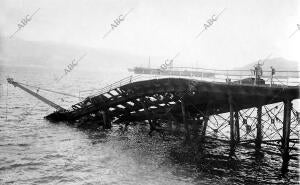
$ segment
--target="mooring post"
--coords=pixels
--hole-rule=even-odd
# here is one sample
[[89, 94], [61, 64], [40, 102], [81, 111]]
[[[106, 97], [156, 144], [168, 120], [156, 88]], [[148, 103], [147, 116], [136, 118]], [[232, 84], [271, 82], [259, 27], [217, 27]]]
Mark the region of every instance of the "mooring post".
[[110, 129], [112, 127], [111, 123], [107, 120], [107, 116], [105, 111], [101, 111], [102, 119], [103, 117], [104, 128], [106, 129]]
[[283, 161], [282, 164], [282, 173], [286, 173], [288, 170], [288, 165], [290, 157], [289, 154], [289, 141], [290, 133], [291, 115], [292, 105], [291, 100], [289, 100], [284, 102], [284, 114], [283, 131], [283, 148], [282, 157]]
[[229, 104], [230, 116], [230, 123], [229, 121], [230, 127], [230, 156], [234, 154], [236, 143], [235, 139], [235, 135], [236, 131], [234, 121], [234, 110], [233, 105], [232, 96], [229, 96], [228, 99]]
[[235, 123], [236, 135], [236, 142], [239, 143], [240, 141], [240, 134], [239, 119], [239, 111], [236, 111], [234, 115], [235, 119]]
[[257, 109], [257, 123], [256, 127], [257, 131], [256, 138], [255, 146], [256, 144], [256, 149], [259, 150], [261, 149], [262, 137], [262, 124], [261, 119], [262, 121], [262, 106], [258, 106]]
[[188, 141], [189, 143], [190, 139], [190, 133], [189, 126], [186, 120], [186, 116], [185, 105], [183, 98], [181, 101], [182, 116], [183, 120], [183, 124], [185, 125], [186, 135], [186, 141]]

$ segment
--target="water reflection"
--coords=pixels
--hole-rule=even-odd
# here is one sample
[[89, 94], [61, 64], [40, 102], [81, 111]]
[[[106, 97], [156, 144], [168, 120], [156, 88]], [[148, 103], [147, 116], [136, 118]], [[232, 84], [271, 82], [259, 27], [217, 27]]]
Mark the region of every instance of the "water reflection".
[[195, 182], [204, 178], [209, 182], [218, 182], [222, 184], [229, 184], [233, 183], [240, 184], [271, 184], [280, 184], [293, 182], [294, 183], [298, 182], [299, 177], [296, 171], [291, 170], [289, 178], [280, 176], [281, 158], [280, 156], [274, 156], [266, 154], [258, 154], [252, 147], [248, 148], [243, 146], [236, 147], [236, 157], [230, 156], [230, 149], [229, 144], [209, 139], [206, 143], [201, 145], [193, 143], [192, 146], [181, 145], [173, 147], [170, 153], [173, 162], [182, 165], [192, 165], [195, 169], [194, 175], [195, 177]]
[[[111, 145], [115, 151], [124, 154], [132, 159], [136, 166], [148, 168], [155, 166], [166, 170], [181, 182], [196, 184], [200, 182], [204, 184], [232, 184], [233, 182], [236, 184], [263, 184], [267, 183], [278, 184], [293, 182], [297, 182], [298, 178], [296, 171], [291, 171], [291, 177], [284, 177], [280, 176], [279, 169], [281, 165], [281, 157], [262, 153], [257, 153], [254, 148], [242, 146], [236, 147], [236, 156], [230, 156], [230, 149], [229, 144], [219, 141], [211, 139], [207, 139], [205, 143], [200, 143], [199, 140], [193, 140], [191, 144], [187, 144], [179, 137], [175, 137], [170, 135], [164, 140], [156, 133], [152, 138], [147, 135], [149, 129], [146, 124], [136, 124], [130, 126], [124, 131], [124, 127], [116, 126], [110, 131], [84, 131], [92, 145], [96, 145], [100, 144]], [[108, 160], [114, 160], [112, 157]]]

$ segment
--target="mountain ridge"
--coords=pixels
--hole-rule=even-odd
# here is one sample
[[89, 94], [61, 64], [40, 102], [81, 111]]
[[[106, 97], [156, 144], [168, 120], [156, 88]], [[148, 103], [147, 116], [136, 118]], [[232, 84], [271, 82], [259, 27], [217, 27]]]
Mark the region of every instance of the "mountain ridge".
[[[52, 42], [40, 41], [27, 41], [19, 39], [14, 39], [12, 40], [4, 38], [0, 38], [1, 43], [0, 46], [0, 65], [20, 66], [24, 65], [29, 66], [36, 67], [55, 68], [60, 69], [70, 64], [72, 60], [80, 58], [82, 55], [87, 54], [79, 63], [85, 64], [80, 68], [93, 70], [102, 69], [107, 69], [116, 70], [121, 68], [125, 70], [148, 63], [148, 57], [129, 54], [124, 52], [106, 49], [88, 48], [90, 47], [76, 46]], [[265, 59], [264, 61], [263, 70], [270, 71], [271, 65], [277, 71], [295, 71], [299, 70], [299, 65], [297, 61], [288, 60], [281, 57], [275, 57], [277, 58]], [[233, 69], [237, 70], [252, 70], [257, 61], [239, 67]], [[161, 57], [152, 57], [151, 60], [156, 61], [160, 61]]]

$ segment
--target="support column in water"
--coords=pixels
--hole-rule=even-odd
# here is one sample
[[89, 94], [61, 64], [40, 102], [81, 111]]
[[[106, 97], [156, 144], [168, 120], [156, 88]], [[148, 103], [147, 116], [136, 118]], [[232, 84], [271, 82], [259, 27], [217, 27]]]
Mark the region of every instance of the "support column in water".
[[102, 116], [104, 125], [105, 130], [106, 129], [110, 129], [112, 126], [110, 121], [108, 121], [107, 116], [105, 111], [101, 111]]
[[234, 153], [235, 149], [236, 142], [235, 139], [235, 133], [236, 133], [234, 121], [234, 111], [232, 98], [230, 95], [228, 98], [229, 105], [230, 115], [230, 122], [229, 120], [230, 128], [230, 154], [232, 155]]
[[283, 131], [283, 137], [282, 146], [283, 150], [282, 155], [283, 162], [282, 163], [282, 173], [286, 173], [288, 170], [288, 165], [290, 157], [289, 154], [289, 143], [291, 118], [291, 114], [292, 106], [291, 100], [288, 100], [284, 102], [284, 114]]
[[203, 117], [203, 126], [201, 134], [201, 140], [204, 141], [205, 139], [207, 126], [208, 124], [209, 116], [205, 115]]
[[256, 127], [257, 131], [255, 143], [256, 149], [259, 150], [261, 149], [262, 137], [262, 121], [261, 123], [262, 119], [262, 106], [258, 106], [257, 109], [257, 122]]
[[234, 115], [235, 119], [235, 123], [236, 135], [236, 142], [239, 143], [240, 141], [240, 134], [239, 119], [239, 111], [237, 110]]
[[181, 101], [182, 116], [183, 120], [183, 124], [185, 125], [186, 135], [186, 141], [188, 141], [189, 143], [190, 139], [190, 133], [189, 126], [186, 120], [186, 116], [185, 105], [183, 98]]

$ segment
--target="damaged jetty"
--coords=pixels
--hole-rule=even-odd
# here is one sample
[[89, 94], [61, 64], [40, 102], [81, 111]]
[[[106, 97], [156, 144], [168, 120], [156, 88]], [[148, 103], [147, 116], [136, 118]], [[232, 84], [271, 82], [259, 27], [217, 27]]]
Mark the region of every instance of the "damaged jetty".
[[[292, 101], [299, 98], [299, 85], [290, 85], [291, 81], [287, 83], [278, 83], [273, 79], [279, 79], [280, 72], [270, 71], [270, 75], [263, 76], [258, 64], [249, 76], [235, 71], [232, 75], [209, 72], [194, 72], [190, 73], [186, 71], [178, 72], [156, 72], [153, 76], [153, 71], [140, 69], [133, 71], [141, 74], [128, 77], [105, 87], [96, 94], [87, 97], [78, 103], [73, 105], [69, 109], [65, 109], [25, 87], [22, 83], [16, 82], [11, 78], [7, 79], [8, 83], [20, 88], [56, 109], [52, 114], [46, 116], [45, 118], [53, 122], [63, 121], [86, 127], [90, 124], [96, 124], [106, 129], [111, 128], [112, 124], [123, 124], [127, 125], [131, 122], [144, 121], [149, 122], [151, 134], [153, 131], [164, 132], [174, 127], [182, 127], [188, 140], [195, 131], [203, 138], [211, 134], [215, 138], [228, 141], [232, 150], [240, 143], [253, 143], [257, 149], [261, 149], [263, 145], [279, 146], [283, 162], [281, 170], [286, 171], [290, 159], [298, 158], [295, 144], [299, 142], [299, 136], [294, 131], [299, 125], [299, 113], [293, 107]], [[269, 129], [272, 124], [278, 124], [275, 130]], [[144, 77], [151, 73], [150, 78]], [[283, 111], [278, 111], [281, 106]], [[239, 79], [235, 79], [238, 75]]]

